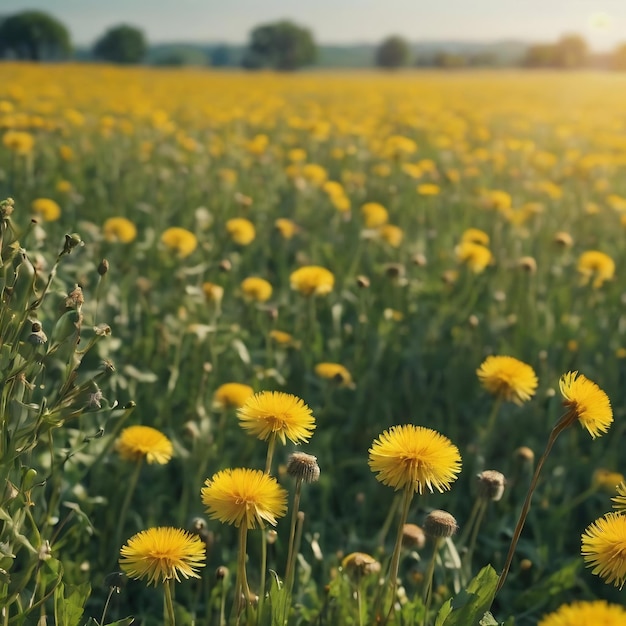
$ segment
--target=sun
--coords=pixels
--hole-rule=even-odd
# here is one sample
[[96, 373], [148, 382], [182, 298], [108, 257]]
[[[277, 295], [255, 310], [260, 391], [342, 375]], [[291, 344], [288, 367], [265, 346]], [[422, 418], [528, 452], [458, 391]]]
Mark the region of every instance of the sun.
[[598, 12], [589, 16], [588, 21], [590, 28], [596, 31], [606, 31], [611, 29], [613, 21], [611, 16], [605, 12]]

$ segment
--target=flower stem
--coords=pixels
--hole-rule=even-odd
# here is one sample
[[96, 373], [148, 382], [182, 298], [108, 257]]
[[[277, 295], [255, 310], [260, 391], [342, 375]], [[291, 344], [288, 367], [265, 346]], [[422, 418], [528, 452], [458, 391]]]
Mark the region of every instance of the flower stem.
[[537, 485], [541, 470], [558, 436], [569, 424], [567, 420], [561, 419], [551, 432], [545, 449], [538, 461], [516, 526], [512, 538], [508, 553], [501, 573], [498, 582], [495, 593], [496, 595], [504, 585], [514, 554], [519, 539], [527, 516], [529, 511], [533, 493]]
[[284, 580], [284, 612], [283, 623], [286, 623], [289, 608], [294, 579], [295, 561], [297, 552], [294, 548], [296, 529], [296, 524], [298, 517], [298, 513], [301, 493], [302, 479], [298, 478], [296, 482], [292, 511], [286, 568]]
[[260, 583], [258, 597], [257, 625], [259, 625], [262, 618], [262, 612], [265, 595], [266, 569], [267, 567], [267, 534], [264, 526], [261, 522], [261, 560]]
[[164, 581], [164, 594], [165, 606], [166, 622], [166, 626], [175, 626], [175, 617], [172, 594], [172, 579], [168, 579]]
[[250, 600], [250, 591], [248, 585], [246, 571], [246, 560], [247, 526], [241, 522], [239, 529], [239, 547], [237, 567], [237, 573], [235, 589], [235, 599], [233, 607], [238, 620], [243, 609]]
[[426, 626], [428, 617], [428, 613], [432, 597], [432, 592], [435, 563], [441, 539], [442, 538], [437, 537], [434, 542], [432, 555], [428, 567], [425, 578], [424, 597], [424, 615], [423, 626]]
[[118, 523], [115, 536], [115, 545], [116, 549], [119, 549], [122, 534], [128, 511], [134, 492], [136, 488], [143, 463], [143, 458], [141, 458], [136, 462], [134, 470], [130, 478], [123, 503], [119, 514]]
[[275, 448], [276, 440], [276, 436], [274, 433], [270, 438], [268, 444], [268, 448], [266, 461], [265, 474], [270, 475], [271, 471], [272, 460]]

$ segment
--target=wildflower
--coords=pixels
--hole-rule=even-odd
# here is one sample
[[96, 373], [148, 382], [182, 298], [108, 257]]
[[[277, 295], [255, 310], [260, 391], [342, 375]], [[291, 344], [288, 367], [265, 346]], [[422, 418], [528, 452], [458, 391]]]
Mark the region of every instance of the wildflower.
[[305, 150], [300, 148], [293, 148], [288, 151], [287, 156], [288, 160], [294, 163], [298, 163], [303, 162], [307, 159], [307, 154]]
[[246, 297], [257, 302], [266, 302], [272, 296], [272, 285], [265, 279], [257, 277], [248, 277], [241, 282], [241, 290]]
[[22, 156], [30, 154], [32, 152], [35, 142], [34, 136], [28, 132], [20, 131], [13, 131], [9, 130], [3, 136], [3, 145], [17, 154]]
[[349, 387], [355, 387], [350, 372], [342, 364], [327, 362], [316, 364], [315, 368], [315, 372], [319, 377], [333, 380], [342, 386]]
[[293, 221], [286, 218], [277, 218], [274, 223], [276, 229], [284, 239], [288, 240], [292, 238], [298, 231], [298, 227]]
[[280, 345], [287, 346], [296, 344], [292, 335], [286, 332], [274, 329], [275, 330], [271, 330], [269, 334], [270, 338]]
[[212, 478], [205, 481], [205, 486], [201, 489], [202, 500], [211, 519], [217, 519], [222, 522], [251, 529], [266, 522], [272, 525], [276, 525], [278, 519], [286, 513], [287, 492], [279, 486], [275, 478], [259, 470], [243, 469], [226, 469], [215, 474]]
[[205, 544], [198, 536], [181, 529], [169, 527], [155, 527], [140, 532], [131, 537], [121, 549], [120, 567], [130, 578], [137, 579], [147, 578], [149, 584], [163, 583], [172, 579], [180, 582], [180, 576], [187, 578], [200, 578], [196, 568], [205, 567], [205, 557], [206, 551]]
[[312, 185], [318, 187], [322, 186], [326, 182], [328, 175], [324, 167], [313, 163], [303, 165], [302, 172], [303, 178]]
[[569, 410], [564, 419], [569, 423], [578, 420], [584, 428], [586, 428], [593, 438], [599, 436], [608, 430], [613, 420], [613, 415], [610, 401], [605, 392], [595, 383], [575, 371], [564, 374], [559, 381], [559, 387], [564, 399], [563, 405]]
[[439, 195], [440, 191], [440, 187], [436, 184], [430, 183], [423, 183], [417, 186], [417, 194], [424, 196], [434, 196]]
[[361, 212], [367, 228], [377, 228], [387, 223], [388, 219], [388, 213], [386, 208], [382, 205], [376, 202], [368, 202], [361, 206]]
[[478, 244], [484, 246], [488, 246], [490, 241], [489, 235], [484, 231], [480, 229], [476, 228], [467, 228], [461, 236], [461, 242], [466, 243], [468, 242]]
[[248, 385], [235, 382], [221, 384], [214, 393], [213, 398], [213, 402], [216, 407], [222, 409], [230, 407], [237, 408], [243, 406], [248, 399], [254, 394], [253, 388]]
[[582, 276], [582, 284], [587, 284], [592, 277], [595, 277], [592, 284], [593, 288], [600, 288], [604, 282], [613, 278], [615, 271], [615, 263], [612, 258], [603, 252], [592, 250], [583, 253], [579, 258], [577, 267], [578, 271]]
[[492, 356], [486, 358], [477, 371], [478, 378], [485, 389], [494, 395], [502, 398], [507, 401], [511, 401], [519, 405], [528, 400], [533, 396], [538, 385], [536, 374], [531, 366], [510, 356]]
[[59, 193], [66, 194], [70, 193], [72, 191], [73, 187], [71, 182], [67, 180], [63, 179], [62, 179], [58, 181], [56, 185], [56, 189]]
[[33, 212], [41, 216], [44, 221], [49, 222], [58, 220], [61, 215], [61, 209], [57, 202], [48, 198], [37, 198], [32, 203], [31, 207]]
[[425, 535], [432, 538], [441, 538], [450, 537], [455, 534], [458, 529], [457, 523], [454, 517], [448, 512], [441, 510], [433, 510], [426, 516], [423, 527]]
[[385, 241], [391, 246], [395, 248], [399, 247], [402, 242], [404, 236], [404, 232], [400, 227], [390, 224], [386, 224], [379, 228], [380, 237]]
[[331, 292], [334, 286], [334, 274], [324, 267], [311, 265], [312, 266], [304, 266], [294, 271], [290, 276], [290, 283], [292, 288], [307, 296], [314, 295], [325, 295]]
[[495, 470], [485, 470], [477, 475], [478, 481], [478, 496], [484, 499], [494, 501], [499, 501], [502, 497], [506, 483], [506, 479], [502, 473]]
[[297, 396], [280, 392], [266, 391], [250, 396], [237, 412], [241, 427], [262, 440], [279, 437], [284, 446], [287, 438], [294, 443], [307, 442], [315, 428], [315, 420], [309, 407]]
[[592, 483], [593, 487], [600, 489], [610, 494], [615, 494], [618, 490], [619, 485], [625, 480], [624, 475], [618, 472], [611, 471], [603, 468], [597, 468], [592, 475]]
[[381, 564], [373, 557], [365, 553], [359, 552], [353, 552], [344, 557], [341, 564], [345, 571], [358, 577], [363, 575], [376, 574], [380, 572], [381, 568]]
[[173, 454], [173, 447], [171, 442], [163, 433], [151, 427], [138, 425], [125, 428], [120, 434], [116, 442], [116, 448], [121, 458], [126, 460], [137, 461], [141, 460], [145, 458], [149, 464], [155, 463], [163, 465], [169, 462]]
[[435, 488], [440, 492], [448, 490], [460, 471], [461, 467], [461, 457], [457, 447], [451, 443], [449, 439], [437, 432], [427, 428], [410, 424], [401, 426], [395, 426], [383, 432], [374, 442], [369, 451], [369, 464], [372, 471], [378, 473], [377, 480], [397, 490], [405, 488], [422, 494], [425, 486], [431, 493]]
[[137, 230], [133, 222], [126, 218], [122, 217], [111, 217], [106, 220], [103, 226], [103, 232], [104, 238], [108, 241], [117, 241], [123, 243], [130, 243], [137, 237]]
[[617, 495], [612, 498], [613, 503], [613, 508], [618, 512], [623, 514], [626, 513], [626, 484], [623, 480], [616, 487]]
[[202, 286], [202, 290], [205, 296], [206, 300], [210, 302], [217, 303], [221, 302], [224, 292], [224, 288], [214, 283], [210, 282], [204, 282]]
[[187, 229], [180, 227], [171, 227], [164, 231], [161, 236], [161, 242], [169, 249], [176, 252], [180, 258], [184, 258], [193, 253], [197, 246], [197, 239], [195, 235]]
[[233, 218], [226, 221], [226, 229], [230, 237], [236, 244], [244, 246], [248, 245], [255, 239], [256, 233], [254, 225], [247, 218]]
[[286, 472], [297, 480], [309, 483], [315, 482], [319, 479], [320, 473], [320, 469], [315, 456], [300, 452], [295, 452], [290, 455], [287, 464]]
[[599, 575], [608, 584], [613, 584], [621, 589], [626, 581], [626, 515], [611, 512], [598, 519], [589, 526], [582, 535], [582, 543], [581, 552], [585, 561], [589, 567], [593, 567], [592, 573]]
[[603, 600], [595, 600], [593, 601], [576, 601], [570, 604], [561, 605], [557, 610], [545, 616], [539, 621], [538, 626], [582, 626], [587, 625], [626, 626], [626, 608], [615, 604], [610, 604]]
[[475, 273], [481, 273], [492, 261], [493, 257], [491, 252], [487, 247], [475, 243], [469, 242], [461, 242], [455, 249], [456, 256], [458, 261], [465, 264]]
[[419, 550], [423, 549], [426, 543], [426, 537], [423, 529], [415, 524], [407, 523], [403, 525], [402, 536], [402, 545], [406, 548], [413, 548]]
[[564, 247], [571, 247], [573, 244], [573, 240], [572, 236], [568, 233], [564, 231], [560, 231], [555, 234], [554, 238], [554, 242], [558, 245]]
[[518, 260], [517, 264], [519, 268], [530, 274], [536, 273], [537, 269], [537, 265], [536, 261], [533, 257], [529, 256], [523, 256]]

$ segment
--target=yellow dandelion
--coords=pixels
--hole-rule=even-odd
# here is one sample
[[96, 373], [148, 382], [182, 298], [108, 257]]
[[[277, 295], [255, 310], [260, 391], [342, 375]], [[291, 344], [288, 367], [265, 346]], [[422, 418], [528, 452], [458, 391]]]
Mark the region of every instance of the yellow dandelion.
[[615, 272], [615, 263], [611, 257], [603, 252], [593, 250], [584, 252], [579, 258], [577, 268], [582, 277], [582, 284], [587, 284], [593, 276], [594, 279], [592, 284], [593, 288], [600, 288], [604, 282], [612, 279]]
[[247, 218], [232, 218], [227, 221], [225, 226], [228, 233], [231, 238], [236, 244], [244, 246], [248, 245], [255, 239], [256, 233], [254, 225]]
[[31, 207], [34, 213], [40, 216], [45, 222], [55, 221], [59, 219], [61, 215], [61, 209], [57, 202], [48, 198], [37, 198], [32, 202]]
[[573, 244], [573, 239], [571, 235], [567, 232], [563, 231], [560, 231], [555, 234], [554, 239], [553, 238], [554, 243], [564, 248], [570, 248]]
[[376, 202], [369, 202], [361, 205], [361, 211], [365, 224], [366, 228], [377, 228], [387, 223], [388, 219], [388, 211], [384, 206]]
[[302, 173], [303, 178], [312, 185], [318, 187], [322, 186], [328, 180], [328, 174], [325, 168], [315, 163], [310, 163], [303, 166]]
[[386, 224], [379, 228], [379, 233], [382, 239], [386, 242], [391, 246], [395, 248], [399, 247], [402, 242], [404, 236], [404, 232], [400, 227], [390, 224]]
[[620, 605], [610, 604], [603, 600], [596, 600], [594, 601], [579, 601], [569, 604], [560, 606], [557, 610], [545, 616], [539, 622], [537, 626], [626, 626], [626, 609]]
[[186, 229], [181, 227], [171, 227], [164, 231], [161, 236], [161, 242], [169, 249], [177, 253], [180, 258], [185, 258], [194, 252], [198, 244], [196, 236], [193, 233]]
[[270, 338], [278, 344], [284, 346], [295, 346], [297, 342], [296, 342], [291, 334], [280, 330], [275, 329], [271, 330], [269, 334]]
[[323, 362], [315, 365], [315, 372], [317, 376], [326, 379], [330, 379], [336, 382], [342, 386], [350, 387], [354, 387], [354, 383], [351, 375], [347, 368], [338, 363], [327, 362]]
[[600, 576], [608, 584], [613, 584], [621, 589], [626, 581], [626, 515], [618, 513], [608, 513], [598, 519], [589, 526], [582, 535], [582, 543], [581, 552], [588, 567], [593, 567], [592, 573]]
[[106, 220], [103, 226], [103, 233], [105, 240], [113, 242], [130, 243], [137, 237], [137, 230], [133, 222], [126, 218], [122, 217], [111, 217]]
[[384, 484], [399, 489], [409, 488], [421, 494], [426, 487], [431, 493], [435, 489], [440, 492], [450, 489], [451, 484], [456, 478], [461, 469], [461, 457], [458, 449], [449, 439], [437, 432], [428, 428], [407, 424], [409, 425], [395, 426], [383, 432], [374, 442], [369, 451], [369, 464], [372, 471], [378, 474], [377, 479]]
[[246, 298], [260, 302], [265, 302], [270, 299], [273, 290], [271, 284], [265, 279], [257, 277], [248, 277], [242, 281], [241, 285], [240, 285], [242, 292]]
[[315, 428], [315, 420], [309, 407], [298, 397], [287, 393], [271, 391], [264, 391], [256, 394], [248, 398], [244, 404], [236, 411], [242, 428], [263, 441], [278, 437], [284, 445], [287, 439], [296, 444], [309, 440]]
[[486, 358], [477, 371], [478, 378], [485, 389], [492, 394], [507, 401], [511, 401], [519, 405], [528, 400], [534, 395], [538, 384], [537, 376], [531, 366], [513, 357], [507, 356], [492, 356]]
[[211, 282], [204, 282], [202, 286], [202, 290], [208, 302], [218, 303], [222, 300], [224, 292], [224, 288], [221, 286]]
[[292, 238], [299, 230], [297, 225], [293, 221], [286, 218], [279, 218], [275, 220], [274, 225], [276, 229], [284, 239], [288, 240]]
[[58, 181], [56, 185], [56, 189], [59, 193], [68, 194], [73, 190], [73, 187], [71, 182], [63, 179]]
[[358, 578], [364, 575], [375, 574], [379, 573], [381, 569], [381, 564], [373, 557], [368, 554], [360, 552], [353, 552], [343, 558], [341, 564], [342, 568], [348, 573]]
[[489, 248], [479, 244], [468, 241], [460, 243], [455, 249], [455, 253], [458, 261], [466, 265], [475, 273], [481, 273], [492, 262], [493, 256]]
[[275, 478], [259, 470], [239, 469], [226, 469], [215, 474], [211, 479], [207, 479], [201, 491], [202, 502], [207, 508], [207, 512], [212, 519], [217, 519], [222, 522], [251, 529], [266, 522], [272, 525], [276, 525], [277, 519], [284, 516], [287, 510], [287, 492], [279, 486]]
[[243, 406], [250, 396], [254, 394], [253, 388], [248, 385], [235, 382], [221, 384], [215, 392], [213, 396], [213, 403], [216, 408], [237, 408]]
[[593, 486], [606, 492], [612, 494], [618, 493], [618, 487], [625, 479], [623, 474], [603, 468], [598, 468], [593, 472], [592, 481]]
[[294, 163], [300, 163], [306, 161], [307, 155], [306, 150], [299, 148], [293, 148], [288, 151], [287, 156], [288, 160]]
[[140, 532], [131, 537], [121, 549], [119, 563], [121, 568], [128, 577], [135, 579], [147, 578], [148, 584], [158, 584], [173, 579], [179, 582], [181, 576], [186, 579], [191, 578], [200, 578], [197, 569], [205, 566], [206, 550], [206, 544], [199, 536], [178, 528], [166, 527], [155, 527]]
[[333, 274], [325, 267], [311, 265], [313, 266], [304, 266], [294, 271], [290, 276], [290, 280], [291, 288], [298, 291], [304, 295], [325, 295], [329, 293], [333, 290], [335, 278]]
[[3, 136], [3, 145], [17, 154], [22, 156], [30, 154], [32, 152], [35, 142], [34, 136], [28, 132], [20, 131], [7, 131]]
[[618, 512], [624, 514], [626, 513], [626, 485], [622, 476], [622, 480], [616, 487], [617, 495], [612, 498], [613, 503], [613, 508]]
[[461, 236], [461, 242], [468, 242], [478, 244], [484, 246], [488, 246], [490, 242], [490, 238], [488, 234], [484, 231], [480, 229], [476, 228], [467, 228]]
[[439, 195], [440, 191], [440, 187], [436, 184], [430, 183], [423, 183], [417, 186], [417, 194], [424, 196], [434, 196]]
[[116, 442], [116, 449], [122, 459], [133, 461], [145, 460], [150, 464], [154, 463], [163, 465], [169, 462], [173, 454], [173, 447], [171, 441], [162, 433], [158, 430], [151, 427], [138, 425], [125, 428], [120, 434]]
[[589, 380], [585, 376], [575, 371], [564, 374], [559, 381], [559, 388], [564, 398], [563, 405], [569, 410], [564, 419], [570, 423], [577, 420], [594, 438], [607, 432], [613, 420], [613, 415], [610, 401], [606, 393], [595, 383]]

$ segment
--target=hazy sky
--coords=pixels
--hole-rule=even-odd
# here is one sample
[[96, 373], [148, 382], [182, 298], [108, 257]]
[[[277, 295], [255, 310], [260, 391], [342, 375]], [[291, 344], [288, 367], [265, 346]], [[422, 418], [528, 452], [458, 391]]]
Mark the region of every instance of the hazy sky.
[[106, 27], [123, 22], [141, 27], [151, 42], [182, 41], [222, 41], [236, 43], [245, 43], [250, 29], [259, 23], [288, 18], [311, 28], [319, 42], [330, 43], [376, 42], [388, 34], [399, 34], [413, 41], [428, 39], [495, 40], [506, 38], [519, 38], [531, 41], [553, 40], [563, 33], [574, 32], [582, 34], [595, 50], [605, 50], [626, 39], [626, 0], [247, 0], [0, 0], [0, 15], [24, 9], [40, 9], [52, 13], [67, 25], [75, 43], [88, 44], [101, 34]]

